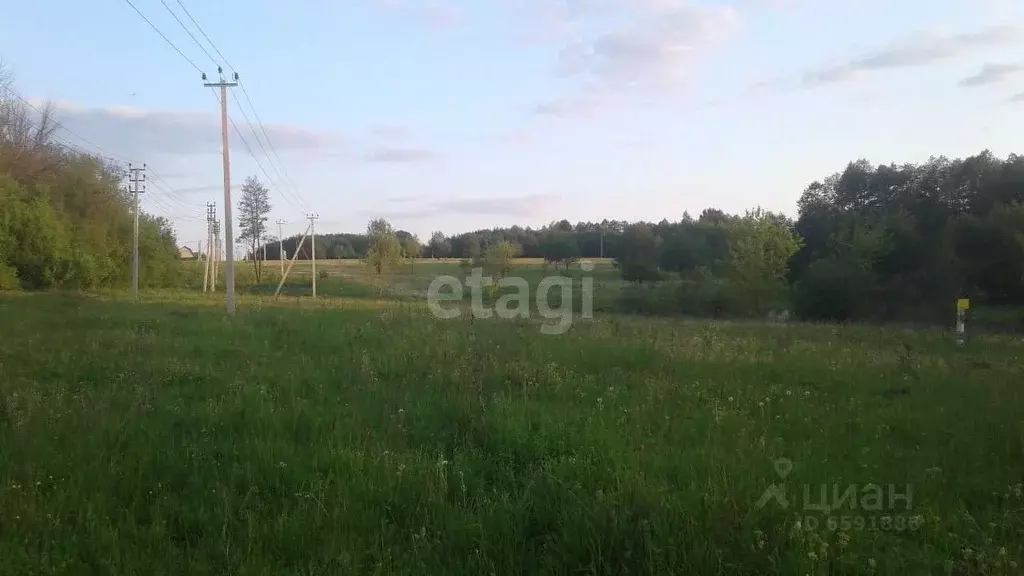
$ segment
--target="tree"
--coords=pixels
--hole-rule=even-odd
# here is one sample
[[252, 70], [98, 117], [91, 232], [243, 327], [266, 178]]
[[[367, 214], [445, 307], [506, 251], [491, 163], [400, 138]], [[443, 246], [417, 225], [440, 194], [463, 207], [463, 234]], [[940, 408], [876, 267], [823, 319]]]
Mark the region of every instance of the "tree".
[[367, 235], [369, 239], [369, 245], [366, 260], [373, 271], [379, 276], [385, 273], [401, 259], [402, 248], [391, 224], [383, 218], [372, 220], [367, 227]]
[[419, 258], [422, 254], [422, 246], [417, 237], [415, 236], [410, 236], [405, 238], [402, 244], [402, 250], [403, 254], [406, 258], [413, 259]]
[[[134, 207], [131, 196], [123, 189], [124, 169], [103, 159], [82, 153], [54, 141], [53, 134], [58, 126], [49, 106], [42, 106], [42, 115], [31, 109], [11, 90], [13, 78], [0, 69], [0, 289], [85, 289], [128, 285], [131, 277]], [[140, 285], [145, 286], [166, 285], [180, 280], [180, 266], [174, 234], [166, 221], [141, 212], [139, 218]]]
[[464, 256], [469, 259], [475, 261], [481, 256], [481, 245], [479, 237], [477, 235], [473, 234], [466, 239], [466, 248]]
[[261, 281], [262, 261], [257, 249], [263, 244], [263, 239], [266, 233], [268, 216], [271, 208], [269, 200], [269, 191], [255, 176], [250, 176], [245, 181], [241, 190], [241, 196], [238, 203], [239, 219], [239, 241], [248, 243], [257, 283]]
[[442, 232], [438, 231], [433, 232], [429, 243], [430, 255], [431, 258], [447, 258], [451, 251], [451, 244]]
[[519, 252], [519, 247], [508, 241], [504, 240], [488, 247], [485, 257], [485, 267], [489, 274], [496, 274], [501, 277], [505, 276], [511, 268], [512, 262], [517, 256]]
[[661, 277], [658, 267], [658, 255], [661, 239], [655, 235], [652, 227], [644, 223], [639, 223], [627, 227], [624, 232], [620, 249], [620, 254], [616, 261], [623, 279], [629, 281], [641, 283], [657, 281]]
[[417, 237], [413, 235], [409, 235], [402, 243], [402, 253], [410, 262], [411, 267], [414, 269], [415, 260], [422, 255], [422, 246]]
[[545, 260], [554, 263], [557, 270], [558, 264], [562, 264], [566, 269], [573, 262], [579, 259], [579, 246], [573, 233], [565, 231], [565, 226], [570, 226], [567, 221], [562, 221], [559, 228], [551, 229], [540, 243], [539, 248]]
[[787, 290], [786, 275], [790, 258], [799, 250], [801, 242], [788, 225], [769, 212], [759, 209], [746, 213], [742, 219], [730, 225], [733, 237], [730, 246], [731, 274], [735, 282], [734, 289], [749, 312], [759, 316], [782, 303]]

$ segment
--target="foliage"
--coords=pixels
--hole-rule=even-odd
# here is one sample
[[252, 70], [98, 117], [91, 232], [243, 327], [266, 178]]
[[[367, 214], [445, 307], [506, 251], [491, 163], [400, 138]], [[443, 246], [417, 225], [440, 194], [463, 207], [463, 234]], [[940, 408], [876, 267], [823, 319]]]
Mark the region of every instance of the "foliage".
[[249, 249], [249, 258], [253, 264], [256, 281], [260, 281], [262, 269], [262, 253], [260, 249], [264, 244], [267, 231], [267, 222], [271, 207], [269, 199], [269, 189], [254, 176], [249, 176], [245, 181], [241, 190], [241, 196], [238, 202], [239, 241], [248, 243]]
[[661, 277], [657, 264], [659, 248], [662, 243], [661, 238], [655, 236], [653, 228], [645, 223], [638, 223], [627, 227], [624, 232], [619, 255], [616, 259], [617, 264], [624, 280], [641, 283], [655, 281]]
[[415, 236], [410, 235], [401, 241], [402, 249], [402, 255], [406, 258], [413, 259], [420, 258], [422, 254], [423, 246]]
[[451, 244], [442, 232], [436, 231], [432, 233], [429, 243], [429, 254], [431, 258], [447, 258], [451, 253]]
[[730, 276], [735, 289], [734, 296], [740, 302], [744, 311], [755, 316], [763, 316], [771, 310], [788, 307], [786, 278], [789, 261], [800, 247], [800, 239], [793, 233], [791, 223], [785, 221], [777, 215], [757, 209], [730, 225]]
[[466, 240], [465, 244], [464, 257], [474, 261], [478, 260], [482, 253], [482, 249], [479, 237], [476, 235], [469, 235]]
[[504, 240], [488, 247], [485, 255], [484, 264], [485, 271], [489, 274], [504, 277], [511, 268], [512, 262], [519, 252], [519, 248], [508, 241]]
[[401, 245], [391, 224], [386, 219], [375, 219], [369, 223], [366, 234], [369, 239], [369, 243], [366, 260], [370, 267], [376, 275], [381, 276], [400, 261], [402, 250]]
[[574, 262], [580, 258], [580, 251], [578, 243], [571, 231], [558, 228], [546, 232], [540, 239], [538, 247], [545, 261], [553, 263], [557, 269], [560, 263], [565, 270]]
[[[124, 286], [130, 282], [133, 235], [133, 206], [122, 186], [124, 172], [122, 168], [57, 145], [52, 137], [56, 124], [48, 106], [38, 118], [0, 85], [0, 289], [24, 288], [29, 289], [68, 288], [79, 289]], [[140, 283], [144, 286], [165, 285], [173, 280], [178, 270], [178, 257], [174, 235], [167, 221], [142, 213], [139, 220]]]

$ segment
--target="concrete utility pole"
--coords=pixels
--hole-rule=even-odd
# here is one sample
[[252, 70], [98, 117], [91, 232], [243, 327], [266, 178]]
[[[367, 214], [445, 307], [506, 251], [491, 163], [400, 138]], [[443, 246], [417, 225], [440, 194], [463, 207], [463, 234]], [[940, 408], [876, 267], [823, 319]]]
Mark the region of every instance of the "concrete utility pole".
[[222, 249], [220, 237], [220, 221], [215, 219], [213, 223], [214, 253], [215, 257], [212, 269], [212, 291], [216, 291], [217, 280], [219, 272], [219, 265], [222, 255]]
[[276, 222], [279, 227], [279, 256], [280, 270], [283, 277], [284, 271], [284, 264], [283, 241], [283, 236], [282, 227], [283, 223], [285, 223], [282, 219], [278, 219]]
[[220, 94], [222, 131], [224, 193], [225, 246], [227, 254], [226, 269], [227, 273], [226, 288], [226, 307], [228, 314], [234, 314], [235, 310], [234, 275], [234, 255], [232, 209], [230, 186], [230, 174], [229, 141], [227, 127], [228, 122], [227, 105], [227, 87], [237, 87], [239, 76], [236, 72], [233, 76], [233, 82], [228, 82], [224, 80], [222, 67], [218, 67], [218, 74], [220, 78], [218, 82], [206, 82], [207, 78], [205, 72], [202, 76], [205, 87], [220, 87]]
[[134, 300], [138, 300], [139, 266], [139, 194], [145, 192], [145, 173], [146, 165], [144, 163], [142, 168], [132, 167], [130, 162], [128, 166], [129, 172], [130, 191], [134, 196], [134, 232], [132, 262], [132, 291]]
[[208, 292], [209, 280], [212, 268], [213, 248], [213, 223], [215, 211], [215, 203], [207, 203], [207, 253], [204, 264], [203, 293]]
[[315, 242], [315, 222], [319, 217], [319, 215], [315, 213], [311, 213], [306, 215], [310, 222], [311, 246], [312, 276], [313, 276], [312, 285], [312, 295], [315, 299], [317, 295], [316, 289], [317, 285], [316, 265]]

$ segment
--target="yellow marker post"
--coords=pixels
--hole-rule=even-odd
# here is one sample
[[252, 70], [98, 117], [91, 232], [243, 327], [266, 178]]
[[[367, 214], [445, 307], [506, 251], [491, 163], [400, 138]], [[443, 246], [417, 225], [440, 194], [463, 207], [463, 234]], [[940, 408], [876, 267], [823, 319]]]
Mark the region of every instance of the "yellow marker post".
[[968, 298], [960, 298], [956, 301], [957, 317], [957, 323], [956, 327], [957, 333], [957, 345], [963, 345], [965, 341], [965, 318], [966, 312], [970, 307], [970, 303]]

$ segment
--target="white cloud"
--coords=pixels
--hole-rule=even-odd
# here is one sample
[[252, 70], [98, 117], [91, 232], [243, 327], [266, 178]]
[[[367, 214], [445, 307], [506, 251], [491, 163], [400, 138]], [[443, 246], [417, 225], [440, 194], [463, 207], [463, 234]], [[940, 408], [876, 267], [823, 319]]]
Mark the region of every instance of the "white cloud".
[[410, 163], [423, 162], [435, 159], [438, 155], [434, 152], [426, 149], [414, 148], [381, 148], [370, 152], [365, 156], [365, 160], [369, 162], [380, 163]]
[[566, 45], [561, 52], [557, 68], [562, 75], [581, 76], [595, 81], [598, 85], [611, 90], [640, 86], [655, 88], [671, 87], [686, 79], [694, 60], [706, 50], [732, 35], [739, 28], [739, 17], [735, 9], [725, 6], [694, 7], [690, 6], [676, 6], [676, 2], [661, 2], [640, 13], [635, 23], [602, 32]]
[[1024, 69], [1021, 64], [1010, 64], [986, 63], [978, 73], [965, 78], [957, 83], [963, 87], [976, 87], [1000, 82]]
[[445, 198], [433, 200], [425, 198], [402, 198], [397, 202], [417, 204], [417, 206], [402, 209], [364, 210], [360, 213], [374, 217], [383, 217], [394, 220], [401, 219], [412, 219], [435, 218], [440, 215], [450, 215], [457, 214], [487, 216], [506, 216], [518, 218], [536, 218], [546, 213], [557, 198], [547, 194], [528, 194], [521, 196], [475, 197], [465, 197]]
[[802, 82], [805, 87], [813, 87], [846, 81], [867, 73], [895, 69], [927, 66], [961, 56], [973, 50], [1021, 41], [1020, 30], [1010, 26], [992, 26], [979, 31], [955, 34], [920, 33], [875, 52], [857, 57], [837, 65], [825, 66], [808, 71], [803, 75]]
[[[87, 108], [66, 102], [56, 102], [55, 107], [56, 120], [72, 132], [88, 139], [103, 148], [122, 154], [130, 153], [135, 156], [146, 157], [156, 154], [185, 155], [220, 153], [221, 129], [219, 116], [213, 113], [184, 110], [150, 110], [121, 106], [101, 108]], [[282, 153], [289, 150], [331, 149], [341, 145], [342, 139], [338, 134], [313, 130], [294, 125], [266, 124], [265, 128], [275, 149]], [[235, 123], [252, 147], [258, 146], [247, 125], [236, 118]], [[231, 128], [231, 138], [237, 141], [237, 136]], [[257, 128], [261, 139], [264, 134]]]

